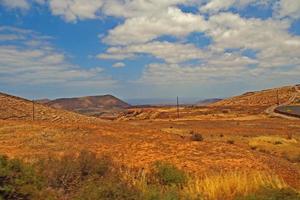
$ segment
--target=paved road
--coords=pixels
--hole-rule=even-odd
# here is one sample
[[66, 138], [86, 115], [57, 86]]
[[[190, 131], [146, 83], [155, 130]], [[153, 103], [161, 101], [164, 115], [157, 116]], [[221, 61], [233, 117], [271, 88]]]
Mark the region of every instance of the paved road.
[[[300, 117], [297, 113], [298, 113], [298, 108], [300, 108], [299, 106], [296, 106], [296, 113], [298, 115], [290, 115], [290, 114], [285, 112], [284, 109], [284, 107], [286, 107], [293, 102], [298, 97], [300, 93], [300, 89], [299, 85], [298, 85], [294, 87], [297, 93], [296, 93], [286, 102], [285, 102], [278, 106], [279, 105], [274, 105], [268, 108], [265, 112], [270, 115], [272, 116], [284, 118], [289, 119], [299, 119]], [[277, 110], [277, 108], [281, 108], [280, 110], [284, 111], [282, 112]], [[295, 110], [294, 106], [292, 109], [292, 111]]]
[[283, 114], [290, 115], [288, 116], [300, 117], [300, 106], [292, 105], [290, 106], [280, 106], [275, 109], [275, 112]]

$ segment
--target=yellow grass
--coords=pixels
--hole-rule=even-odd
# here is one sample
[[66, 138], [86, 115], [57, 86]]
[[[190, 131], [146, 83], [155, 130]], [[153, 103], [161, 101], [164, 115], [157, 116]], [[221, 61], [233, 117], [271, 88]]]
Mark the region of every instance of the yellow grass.
[[258, 137], [252, 138], [249, 142], [249, 146], [258, 150], [262, 152], [269, 153], [279, 156], [283, 157], [293, 162], [299, 162], [300, 160], [300, 144], [298, 140], [294, 138], [292, 139], [287, 139], [282, 137], [276, 136], [260, 136]]
[[235, 172], [216, 175], [206, 177], [202, 179], [196, 178], [192, 179], [188, 182], [187, 186], [183, 188], [183, 192], [192, 199], [196, 199], [201, 195], [203, 199], [212, 200], [229, 200], [233, 199], [237, 196], [250, 194], [258, 190], [263, 187], [279, 188], [277, 189], [288, 187], [283, 180], [277, 176], [263, 172], [257, 171], [253, 171], [251, 172]]
[[287, 146], [290, 145], [294, 145], [298, 143], [299, 142], [295, 139], [288, 139], [277, 136], [260, 136], [252, 139], [249, 144], [252, 146], [264, 144], [276, 144], [276, 142], [278, 142], [283, 145]]
[[[176, 188], [182, 199], [199, 200], [233, 200], [238, 196], [242, 196], [251, 194], [255, 192], [264, 187], [267, 187], [277, 189], [287, 188], [289, 187], [284, 181], [284, 180], [276, 175], [265, 172], [259, 171], [237, 171], [233, 172], [229, 172], [220, 174], [212, 175], [208, 175], [204, 178], [196, 177], [190, 177], [186, 185]], [[154, 178], [150, 176], [152, 175], [144, 171], [130, 171], [126, 170], [121, 172], [124, 181], [130, 185], [136, 188], [143, 193], [146, 194], [150, 187], [148, 186], [149, 178]], [[160, 189], [162, 192], [168, 190], [168, 188], [162, 186]]]

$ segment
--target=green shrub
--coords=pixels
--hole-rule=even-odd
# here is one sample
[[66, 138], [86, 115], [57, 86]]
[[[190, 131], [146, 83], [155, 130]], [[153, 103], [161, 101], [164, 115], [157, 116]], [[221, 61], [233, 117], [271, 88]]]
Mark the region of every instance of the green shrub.
[[110, 165], [111, 167], [111, 161], [107, 157], [97, 158], [95, 154], [90, 152], [82, 151], [79, 156], [73, 155], [66, 155], [61, 158], [49, 158], [39, 163], [39, 168], [41, 173], [47, 180], [50, 187], [58, 189], [63, 189], [65, 193], [71, 192], [75, 188], [82, 182], [92, 177], [101, 177], [105, 175], [109, 170]]
[[143, 200], [179, 200], [180, 198], [178, 192], [178, 188], [176, 187], [164, 188], [164, 190], [158, 186], [152, 185], [154, 186], [149, 186], [145, 192], [144, 193], [142, 197]]
[[104, 179], [96, 180], [94, 179], [87, 181], [82, 184], [83, 186], [75, 195], [74, 200], [138, 200], [142, 199], [140, 193], [136, 190], [127, 186], [127, 185], [121, 182], [120, 179], [116, 178], [106, 178]]
[[298, 193], [291, 189], [286, 188], [282, 189], [267, 188], [263, 188], [254, 194], [243, 197], [240, 197], [236, 199], [239, 200], [298, 200], [300, 199], [300, 195]]
[[187, 177], [185, 173], [173, 165], [168, 163], [161, 162], [157, 162], [155, 165], [156, 176], [157, 176], [161, 184], [166, 185], [182, 185], [187, 182]]
[[0, 156], [0, 199], [11, 200], [21, 200], [38, 199], [41, 194], [43, 183], [41, 177], [37, 176], [33, 168], [29, 165], [24, 164], [20, 161], [15, 159], [11, 160], [4, 156]]
[[77, 159], [78, 163], [79, 161], [79, 166], [81, 174], [81, 177], [84, 177], [92, 175], [103, 176], [109, 171], [109, 168], [112, 164], [111, 160], [107, 157], [105, 157], [97, 158], [95, 153], [90, 152], [86, 151], [82, 151]]
[[202, 135], [201, 134], [192, 132], [191, 140], [194, 141], [203, 141], [204, 139]]

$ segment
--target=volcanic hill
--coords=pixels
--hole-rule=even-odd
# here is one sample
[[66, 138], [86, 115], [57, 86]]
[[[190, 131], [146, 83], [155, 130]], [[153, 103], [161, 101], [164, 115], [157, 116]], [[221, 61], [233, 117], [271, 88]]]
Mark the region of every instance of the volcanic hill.
[[113, 118], [125, 109], [130, 107], [131, 106], [127, 103], [111, 95], [105, 95], [101, 96], [91, 96], [71, 98], [65, 98], [57, 99], [47, 102], [46, 105], [47, 105], [54, 108], [62, 109], [71, 111], [90, 116], [100, 117], [105, 118]]

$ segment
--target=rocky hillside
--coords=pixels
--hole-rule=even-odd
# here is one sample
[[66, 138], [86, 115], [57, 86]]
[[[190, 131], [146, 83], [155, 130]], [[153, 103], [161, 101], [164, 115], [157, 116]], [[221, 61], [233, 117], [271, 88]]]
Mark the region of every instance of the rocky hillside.
[[34, 114], [34, 120], [39, 121], [62, 122], [70, 122], [89, 121], [93, 121], [97, 119], [88, 117], [75, 113], [63, 110], [51, 108], [51, 107], [35, 102], [35, 103], [26, 99], [10, 95], [4, 93], [0, 93], [0, 119], [5, 120], [33, 120], [33, 112]]
[[276, 88], [259, 91], [249, 92], [243, 94], [239, 96], [237, 96], [219, 101], [210, 105], [211, 106], [270, 106], [274, 105], [278, 103], [281, 104], [288, 101], [298, 94], [297, 87], [295, 86], [285, 86], [287, 87]]

